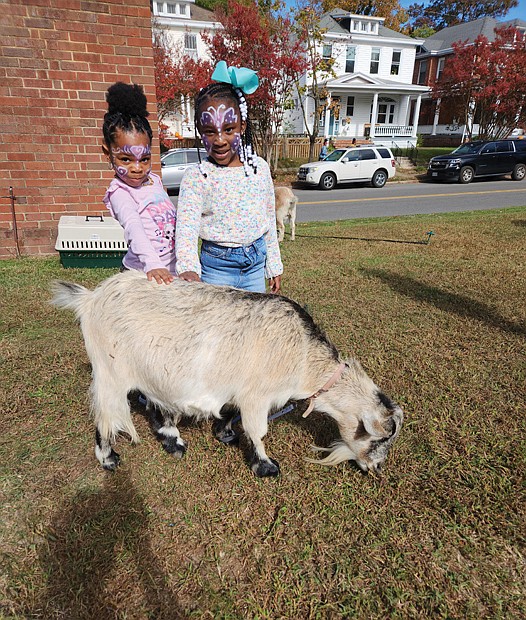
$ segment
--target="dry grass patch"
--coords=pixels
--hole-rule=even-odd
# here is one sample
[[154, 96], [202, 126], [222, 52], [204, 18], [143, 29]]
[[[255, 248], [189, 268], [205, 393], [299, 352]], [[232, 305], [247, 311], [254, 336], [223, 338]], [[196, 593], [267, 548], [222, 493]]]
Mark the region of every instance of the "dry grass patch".
[[[279, 459], [283, 474], [276, 480], [256, 480], [238, 452], [213, 440], [209, 423], [187, 424], [181, 431], [190, 448], [183, 460], [174, 462], [157, 444], [139, 407], [134, 418], [143, 441], [135, 448], [122, 439], [117, 446], [124, 464], [114, 476], [101, 471], [93, 455], [93, 428], [86, 411], [89, 365], [78, 328], [71, 315], [48, 306], [50, 282], [58, 276], [92, 286], [110, 274], [104, 270], [63, 270], [55, 258], [0, 262], [2, 409], [0, 424], [2, 470], [0, 618], [136, 619], [233, 618], [517, 618], [526, 616], [524, 577], [525, 355], [526, 328], [524, 274], [526, 207], [495, 212], [425, 216], [297, 225], [297, 241], [282, 244], [285, 266], [284, 293], [306, 306], [343, 353], [355, 354], [375, 381], [405, 407], [406, 422], [381, 479], [363, 475], [350, 464], [327, 470], [303, 462], [310, 443], [326, 444], [338, 434], [315, 413], [307, 421], [293, 413], [271, 425], [266, 445], [269, 454]], [[417, 244], [431, 228], [436, 233], [429, 245]]]

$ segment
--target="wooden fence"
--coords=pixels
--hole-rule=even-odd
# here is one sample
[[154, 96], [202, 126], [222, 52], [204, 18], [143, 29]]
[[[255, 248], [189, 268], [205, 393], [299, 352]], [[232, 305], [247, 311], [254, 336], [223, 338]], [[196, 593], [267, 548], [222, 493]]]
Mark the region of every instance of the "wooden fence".
[[[283, 136], [278, 139], [273, 150], [271, 161], [275, 162], [277, 154], [277, 159], [301, 159], [306, 161], [309, 156], [309, 139]], [[201, 143], [193, 138], [183, 138], [169, 141], [169, 148], [187, 148], [202, 147]], [[315, 144], [314, 159], [318, 158], [323, 141], [323, 137], [317, 137]]]

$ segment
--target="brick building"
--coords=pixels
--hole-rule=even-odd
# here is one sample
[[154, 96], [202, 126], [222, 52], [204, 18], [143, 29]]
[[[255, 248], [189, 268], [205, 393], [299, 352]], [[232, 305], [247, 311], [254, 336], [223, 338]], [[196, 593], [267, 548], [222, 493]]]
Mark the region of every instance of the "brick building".
[[[16, 257], [19, 249], [22, 256], [53, 253], [60, 215], [103, 214], [102, 198], [112, 176], [101, 150], [103, 116], [106, 111], [105, 91], [115, 80], [143, 84], [149, 102], [150, 120], [156, 118], [150, 1], [144, 0], [8, 0], [1, 4], [0, 93], [0, 258]], [[11, 185], [16, 200], [9, 199]], [[152, 151], [159, 153], [157, 141]], [[160, 165], [157, 157], [154, 168]]]
[[[417, 51], [413, 77], [413, 83], [432, 87], [439, 78], [448, 60], [454, 53], [453, 43], [473, 44], [478, 36], [483, 36], [489, 41], [494, 41], [499, 28], [515, 28], [522, 32], [526, 32], [526, 21], [517, 19], [500, 22], [492, 17], [484, 17], [479, 19], [444, 28], [425, 40]], [[456, 119], [448, 106], [439, 106], [429, 93], [423, 97], [419, 120], [419, 132], [425, 136], [439, 136], [452, 138], [453, 142], [441, 142], [445, 145], [458, 144], [464, 136], [465, 126], [461, 119]], [[475, 133], [478, 131], [475, 118]], [[427, 143], [440, 143], [428, 141]]]

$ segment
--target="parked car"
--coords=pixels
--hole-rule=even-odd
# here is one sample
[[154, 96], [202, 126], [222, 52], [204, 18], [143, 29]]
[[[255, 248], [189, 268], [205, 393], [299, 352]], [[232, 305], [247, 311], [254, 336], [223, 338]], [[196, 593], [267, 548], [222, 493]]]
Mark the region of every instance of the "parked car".
[[316, 185], [325, 190], [331, 190], [339, 183], [347, 182], [370, 181], [373, 186], [379, 188], [384, 186], [388, 179], [394, 176], [396, 171], [395, 161], [390, 149], [380, 146], [362, 146], [345, 149], [340, 148], [333, 151], [322, 161], [304, 164], [298, 170], [298, 181], [311, 185]]
[[475, 177], [498, 176], [510, 174], [513, 180], [523, 180], [526, 175], [526, 139], [507, 139], [492, 141], [473, 141], [460, 146], [450, 154], [433, 157], [430, 161], [428, 167], [428, 177], [432, 180], [445, 180], [458, 181], [463, 184], [470, 183]]
[[[190, 167], [198, 165], [199, 161], [198, 152], [198, 148], [178, 148], [167, 151], [161, 157], [161, 165], [162, 183], [167, 190], [172, 190], [179, 189], [184, 172]], [[203, 156], [207, 155], [203, 152]]]

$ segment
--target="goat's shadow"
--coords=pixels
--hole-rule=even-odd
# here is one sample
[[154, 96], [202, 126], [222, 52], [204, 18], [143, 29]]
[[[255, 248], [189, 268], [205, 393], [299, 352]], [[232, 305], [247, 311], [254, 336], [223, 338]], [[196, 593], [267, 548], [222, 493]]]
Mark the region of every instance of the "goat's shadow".
[[503, 331], [522, 336], [526, 336], [526, 325], [509, 321], [487, 305], [483, 303], [458, 294], [445, 291], [437, 287], [431, 286], [409, 277], [378, 269], [361, 269], [362, 273], [379, 279], [392, 288], [395, 292], [418, 301], [433, 305], [441, 310], [466, 318], [473, 318]]
[[[168, 587], [168, 580], [152, 550], [149, 534], [149, 513], [143, 498], [135, 488], [128, 472], [123, 466], [117, 475], [106, 474], [101, 488], [78, 491], [76, 496], [58, 508], [51, 521], [52, 525], [47, 537], [47, 542], [40, 554], [41, 567], [48, 580], [45, 593], [29, 617], [62, 618], [98, 620], [113, 619], [124, 612], [122, 600], [128, 600], [124, 592], [120, 601], [113, 601], [106, 588], [108, 581], [118, 579], [116, 557], [118, 553], [126, 557], [126, 571], [127, 577], [132, 566], [134, 581], [141, 588], [145, 617], [172, 620], [183, 620], [187, 617], [178, 604], [176, 598]], [[137, 617], [137, 598], [129, 596], [133, 603], [132, 617]]]

